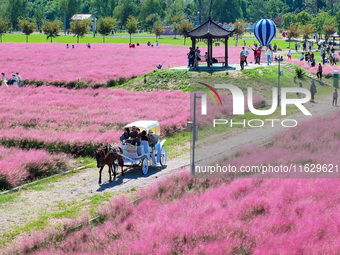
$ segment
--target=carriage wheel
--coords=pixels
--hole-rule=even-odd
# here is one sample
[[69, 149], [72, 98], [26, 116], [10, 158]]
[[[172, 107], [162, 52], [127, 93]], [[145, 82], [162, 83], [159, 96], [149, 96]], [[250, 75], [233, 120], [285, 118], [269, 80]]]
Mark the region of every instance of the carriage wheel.
[[148, 173], [149, 163], [148, 165], [148, 161], [145, 157], [142, 161], [141, 166], [141, 170], [143, 175], [146, 175]]
[[167, 156], [167, 151], [165, 146], [162, 146], [161, 150], [160, 159], [160, 163], [162, 167], [163, 165], [163, 168], [166, 164]]

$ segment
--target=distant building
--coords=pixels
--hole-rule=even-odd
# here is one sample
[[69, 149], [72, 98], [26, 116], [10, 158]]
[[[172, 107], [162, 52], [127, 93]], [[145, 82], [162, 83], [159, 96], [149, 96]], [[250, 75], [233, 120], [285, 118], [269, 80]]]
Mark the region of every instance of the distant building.
[[72, 21], [77, 20], [92, 20], [93, 18], [92, 14], [74, 14], [71, 18]]

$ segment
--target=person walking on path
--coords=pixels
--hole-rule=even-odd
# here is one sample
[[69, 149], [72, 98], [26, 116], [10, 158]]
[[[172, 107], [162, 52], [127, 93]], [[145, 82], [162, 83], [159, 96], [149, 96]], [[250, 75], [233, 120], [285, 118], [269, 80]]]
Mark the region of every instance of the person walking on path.
[[256, 50], [256, 61], [260, 66], [261, 54], [262, 52], [261, 47], [257, 47], [259, 48]]
[[254, 48], [250, 48], [253, 50], [254, 56], [254, 63], [256, 64], [257, 63], [256, 56], [256, 51], [257, 51], [256, 47]]
[[248, 65], [247, 58], [249, 54], [249, 53], [245, 48], [245, 47], [242, 48], [244, 53], [245, 58], [245, 62], [246, 66]]
[[315, 103], [315, 94], [317, 93], [316, 86], [314, 82], [314, 80], [311, 81], [310, 90], [311, 94], [311, 98], [310, 102]]
[[246, 57], [244, 51], [243, 49], [240, 53], [240, 66], [242, 71], [244, 68], [244, 63], [246, 59]]
[[322, 79], [322, 75], [323, 69], [321, 63], [319, 63], [317, 74], [317, 77], [321, 80]]
[[8, 87], [6, 78], [4, 73], [2, 73], [2, 77], [1, 82], [2, 80], [1, 85], [2, 86]]
[[337, 89], [334, 89], [333, 96], [332, 106], [336, 106], [337, 108], [337, 102], [338, 94]]
[[271, 48], [267, 48], [266, 54], [267, 58], [267, 65], [270, 65], [271, 61], [270, 61], [272, 53], [273, 52], [269, 49]]
[[291, 56], [292, 54], [290, 49], [287, 54], [289, 60], [290, 58], [291, 60]]

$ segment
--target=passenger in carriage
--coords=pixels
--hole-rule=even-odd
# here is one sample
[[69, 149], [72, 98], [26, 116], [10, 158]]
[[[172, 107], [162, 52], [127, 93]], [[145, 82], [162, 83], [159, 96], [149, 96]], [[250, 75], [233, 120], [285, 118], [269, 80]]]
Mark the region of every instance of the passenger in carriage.
[[132, 132], [130, 133], [130, 137], [132, 140], [131, 144], [134, 145], [138, 144], [136, 145], [139, 146], [140, 144], [140, 138], [141, 136], [139, 132], [138, 131], [136, 126], [133, 126], [132, 128]]
[[141, 134], [141, 140], [144, 141], [142, 140], [146, 141], [149, 141], [148, 137], [146, 136], [146, 132], [144, 129]]
[[152, 149], [156, 144], [156, 139], [152, 131], [149, 131], [148, 137], [149, 143], [149, 145]]
[[124, 131], [124, 133], [120, 136], [120, 140], [122, 143], [122, 144], [126, 142], [128, 140], [130, 136], [130, 132], [129, 128], [125, 128]]

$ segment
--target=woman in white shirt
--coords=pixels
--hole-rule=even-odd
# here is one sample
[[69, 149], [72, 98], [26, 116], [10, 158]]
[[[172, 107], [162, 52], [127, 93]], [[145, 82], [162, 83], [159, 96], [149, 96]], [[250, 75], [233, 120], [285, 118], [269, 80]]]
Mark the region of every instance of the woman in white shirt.
[[272, 54], [272, 50], [271, 52], [270, 48], [267, 48], [266, 54], [267, 58], [267, 65], [270, 65], [271, 61], [270, 61]]
[[2, 73], [2, 77], [1, 82], [2, 80], [1, 86], [5, 86], [8, 87], [6, 77], [5, 79], [5, 75], [6, 74]]

